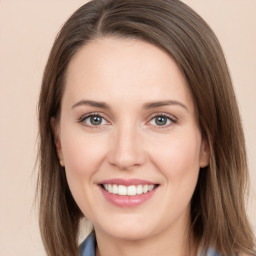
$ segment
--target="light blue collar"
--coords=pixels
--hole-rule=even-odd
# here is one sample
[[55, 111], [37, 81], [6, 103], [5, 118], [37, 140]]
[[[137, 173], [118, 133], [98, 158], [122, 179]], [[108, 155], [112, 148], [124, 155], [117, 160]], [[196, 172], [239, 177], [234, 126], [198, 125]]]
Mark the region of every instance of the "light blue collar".
[[80, 246], [79, 249], [80, 252], [80, 256], [95, 256], [96, 242], [95, 232], [94, 231], [90, 233]]
[[[80, 246], [79, 248], [80, 252], [80, 256], [95, 256], [96, 242], [95, 232], [91, 232]], [[206, 256], [221, 256], [221, 255], [217, 253], [217, 252], [210, 248], [207, 252]], [[201, 256], [201, 254], [198, 254], [198, 256]]]

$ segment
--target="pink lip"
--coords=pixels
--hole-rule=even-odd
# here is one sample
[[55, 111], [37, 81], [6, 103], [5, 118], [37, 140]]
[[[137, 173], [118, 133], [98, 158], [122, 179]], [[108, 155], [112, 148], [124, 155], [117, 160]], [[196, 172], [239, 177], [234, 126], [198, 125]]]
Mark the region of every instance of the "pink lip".
[[149, 181], [138, 179], [131, 179], [127, 180], [123, 179], [107, 179], [109, 180], [104, 180], [99, 183], [100, 184], [110, 184], [123, 185], [127, 186], [132, 185], [140, 185], [140, 184], [144, 185], [148, 184], [149, 185], [154, 185], [155, 183]]
[[134, 207], [138, 206], [142, 204], [151, 198], [152, 198], [156, 191], [158, 187], [158, 186], [149, 192], [138, 195], [132, 196], [122, 196], [110, 193], [105, 190], [101, 185], [102, 184], [113, 184], [129, 186], [130, 185], [135, 185], [144, 184], [153, 185], [154, 183], [148, 181], [136, 179], [125, 180], [121, 179], [113, 179], [109, 180], [106, 180], [102, 181], [99, 185], [99, 187], [107, 201], [119, 207]]

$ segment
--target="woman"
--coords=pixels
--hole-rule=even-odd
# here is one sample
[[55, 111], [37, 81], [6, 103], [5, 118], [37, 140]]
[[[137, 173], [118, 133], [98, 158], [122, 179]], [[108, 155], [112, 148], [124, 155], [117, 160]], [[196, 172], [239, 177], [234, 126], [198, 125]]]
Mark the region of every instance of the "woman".
[[[80, 255], [122, 255], [255, 255], [253, 235], [246, 216], [244, 201], [248, 176], [243, 132], [241, 126], [239, 113], [228, 70], [221, 48], [214, 34], [208, 26], [196, 13], [183, 3], [176, 0], [94, 0], [78, 9], [63, 26], [53, 46], [44, 74], [39, 104], [40, 150], [40, 172], [39, 177], [40, 199], [40, 225], [43, 241], [48, 255]], [[94, 230], [78, 249], [78, 239], [79, 223], [84, 217], [93, 224]]]

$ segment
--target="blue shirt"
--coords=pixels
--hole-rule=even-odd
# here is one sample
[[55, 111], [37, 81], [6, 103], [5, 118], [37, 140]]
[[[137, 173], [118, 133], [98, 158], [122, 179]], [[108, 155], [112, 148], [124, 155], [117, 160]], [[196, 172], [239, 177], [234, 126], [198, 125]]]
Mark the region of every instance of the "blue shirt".
[[[84, 241], [80, 246], [80, 256], [95, 256], [96, 240], [95, 234], [93, 231]], [[212, 249], [209, 249], [207, 252], [206, 256], [220, 256], [220, 254], [219, 254]], [[199, 254], [198, 256], [200, 256]]]

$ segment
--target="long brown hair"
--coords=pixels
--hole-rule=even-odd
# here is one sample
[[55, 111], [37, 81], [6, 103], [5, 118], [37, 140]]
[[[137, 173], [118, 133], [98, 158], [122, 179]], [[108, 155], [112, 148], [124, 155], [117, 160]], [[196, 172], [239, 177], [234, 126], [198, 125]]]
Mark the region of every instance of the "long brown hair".
[[200, 243], [204, 252], [209, 247], [213, 247], [223, 255], [239, 255], [243, 253], [255, 256], [253, 235], [245, 212], [245, 200], [248, 178], [244, 137], [241, 125], [238, 108], [226, 62], [220, 45], [215, 35], [206, 23], [190, 8], [178, 0], [95, 0], [84, 5], [73, 14], [63, 26], [54, 43], [44, 72], [39, 103], [39, 134], [40, 138], [39, 153], [40, 164], [38, 182], [38, 189], [40, 197], [40, 229], [47, 255], [51, 256], [78, 255], [78, 229], [80, 220], [83, 216], [72, 196], [67, 183], [64, 168], [60, 166], [50, 122], [51, 117], [58, 119], [60, 114], [62, 97], [65, 86], [65, 77], [68, 65], [75, 53], [84, 45], [93, 39], [107, 36], [130, 37], [149, 42], [163, 49], [174, 59], [187, 80], [198, 112], [200, 127], [203, 135], [208, 141], [210, 149], [210, 163], [208, 167], [201, 169], [197, 186], [191, 201], [191, 231], [193, 235]]

